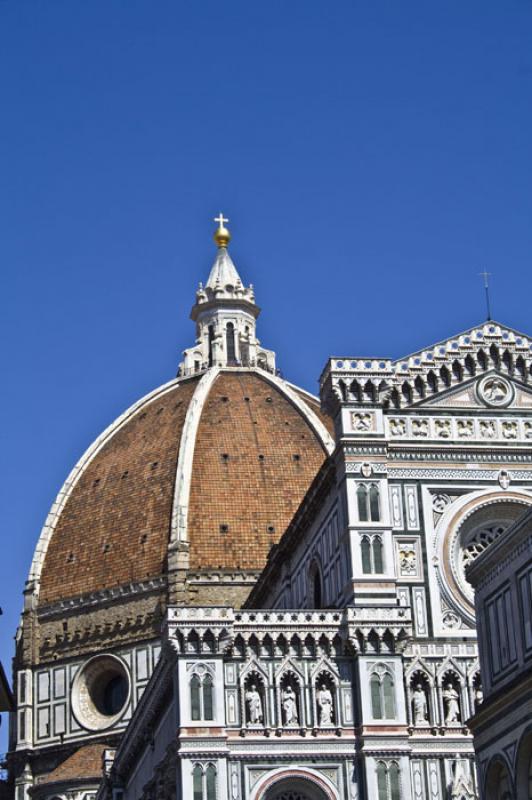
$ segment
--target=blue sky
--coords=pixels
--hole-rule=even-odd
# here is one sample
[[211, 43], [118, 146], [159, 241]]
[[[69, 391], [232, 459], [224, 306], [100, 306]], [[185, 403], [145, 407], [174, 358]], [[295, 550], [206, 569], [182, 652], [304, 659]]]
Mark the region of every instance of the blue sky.
[[477, 323], [485, 316], [480, 270], [492, 272], [493, 316], [531, 334], [530, 307], [532, 240], [532, 4], [529, 0], [436, 2], [277, 0], [265, 2], [149, 0], [1, 0], [0, 5], [0, 256], [2, 268], [2, 482], [3, 557], [0, 563], [2, 659], [8, 668], [26, 573], [47, 510], [74, 462], [104, 427], [134, 400], [175, 374], [181, 350], [194, 340], [188, 315], [198, 280], [206, 279], [214, 254], [212, 217], [221, 209], [231, 218], [232, 254], [244, 280], [253, 282], [263, 311], [258, 332], [265, 346], [275, 349], [285, 376], [313, 391], [325, 359], [332, 354], [400, 356]]

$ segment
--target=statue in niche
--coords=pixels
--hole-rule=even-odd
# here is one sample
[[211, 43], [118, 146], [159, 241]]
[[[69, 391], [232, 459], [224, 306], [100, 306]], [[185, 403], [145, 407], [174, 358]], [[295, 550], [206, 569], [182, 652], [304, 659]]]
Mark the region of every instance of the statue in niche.
[[298, 723], [297, 700], [296, 695], [292, 686], [288, 685], [286, 689], [282, 693], [282, 704], [284, 720], [284, 724], [287, 726], [294, 726], [300, 724]]
[[325, 726], [333, 724], [333, 700], [332, 693], [325, 684], [322, 684], [317, 693], [318, 717], [320, 726]]
[[475, 689], [474, 698], [474, 703], [475, 711], [478, 711], [483, 701], [483, 693], [482, 688], [478, 687]]
[[417, 683], [412, 698], [412, 703], [414, 722], [415, 725], [424, 725], [428, 719], [428, 706], [425, 692], [421, 683]]
[[460, 722], [460, 716], [459, 695], [458, 693], [451, 683], [448, 683], [445, 688], [442, 694], [444, 702], [445, 712], [445, 724], [449, 725], [450, 724]]
[[251, 684], [249, 690], [246, 692], [245, 697], [247, 712], [247, 720], [249, 724], [256, 725], [261, 724], [263, 720], [263, 712], [261, 696], [260, 695], [255, 684]]

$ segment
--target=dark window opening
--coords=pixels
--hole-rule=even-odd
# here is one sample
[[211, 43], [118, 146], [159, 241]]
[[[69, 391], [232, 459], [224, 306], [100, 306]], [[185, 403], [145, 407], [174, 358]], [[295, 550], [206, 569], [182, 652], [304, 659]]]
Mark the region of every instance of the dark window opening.
[[209, 367], [213, 367], [213, 350], [214, 330], [214, 326], [209, 324], [208, 329], [208, 361]]
[[227, 358], [227, 363], [231, 365], [236, 365], [236, 357], [235, 336], [234, 327], [233, 323], [229, 322], [226, 327], [226, 336]]

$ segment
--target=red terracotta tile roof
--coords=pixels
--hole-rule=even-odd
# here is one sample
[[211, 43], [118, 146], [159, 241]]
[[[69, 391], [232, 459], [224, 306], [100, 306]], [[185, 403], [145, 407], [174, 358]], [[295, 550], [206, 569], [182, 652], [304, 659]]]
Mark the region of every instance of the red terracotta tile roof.
[[101, 744], [93, 744], [82, 747], [70, 756], [61, 764], [44, 778], [40, 783], [54, 783], [77, 779], [90, 778], [99, 779], [102, 774], [102, 760], [103, 752], [106, 746]]
[[[191, 568], [262, 569], [271, 545], [278, 541], [326, 456], [325, 447], [306, 418], [283, 392], [256, 371], [222, 371], [212, 385], [200, 419], [195, 446], [188, 518]], [[61, 513], [48, 546], [41, 577], [39, 604], [47, 603], [165, 574], [178, 454], [186, 413], [200, 378], [195, 378], [180, 383], [165, 393], [143, 404], [110, 438], [84, 469]], [[318, 403], [302, 392], [298, 395], [330, 427], [329, 419], [319, 411]]]

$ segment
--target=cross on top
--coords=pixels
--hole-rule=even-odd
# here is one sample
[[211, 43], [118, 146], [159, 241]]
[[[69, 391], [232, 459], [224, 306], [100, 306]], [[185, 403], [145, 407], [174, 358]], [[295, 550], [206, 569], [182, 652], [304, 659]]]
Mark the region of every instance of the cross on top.
[[491, 305], [490, 301], [489, 278], [492, 274], [485, 270], [478, 274], [483, 278], [484, 284], [485, 293], [487, 316], [487, 321], [491, 320]]
[[214, 221], [219, 223], [219, 227], [224, 227], [224, 223], [229, 222], [229, 219], [224, 217], [222, 213], [223, 212], [220, 212], [219, 217], [214, 218]]
[[484, 279], [484, 284], [485, 288], [488, 288], [489, 282], [488, 284], [488, 279], [491, 275], [492, 274], [486, 271], [484, 271], [478, 274]]

